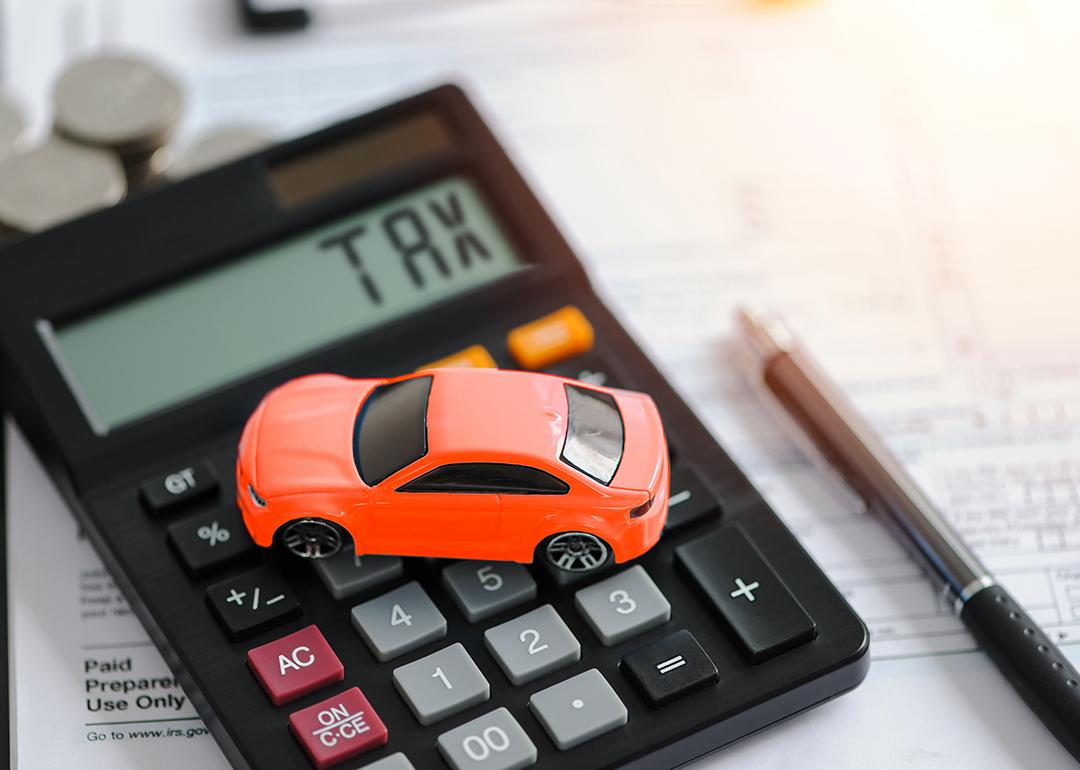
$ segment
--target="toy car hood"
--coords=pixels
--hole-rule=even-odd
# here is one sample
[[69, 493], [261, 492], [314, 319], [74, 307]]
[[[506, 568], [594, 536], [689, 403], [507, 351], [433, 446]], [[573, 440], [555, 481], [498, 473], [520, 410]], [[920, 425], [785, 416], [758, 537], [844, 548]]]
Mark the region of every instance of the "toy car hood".
[[[356, 380], [334, 375], [314, 375], [289, 383], [287, 395], [279, 389], [268, 394], [260, 405], [241, 442], [246, 467], [254, 469], [250, 480], [260, 496], [267, 498], [304, 491], [329, 491], [355, 489], [362, 484], [355, 466], [352, 447], [355, 418], [367, 394], [381, 383], [377, 380]], [[263, 423], [274, 425], [274, 430], [260, 431]]]

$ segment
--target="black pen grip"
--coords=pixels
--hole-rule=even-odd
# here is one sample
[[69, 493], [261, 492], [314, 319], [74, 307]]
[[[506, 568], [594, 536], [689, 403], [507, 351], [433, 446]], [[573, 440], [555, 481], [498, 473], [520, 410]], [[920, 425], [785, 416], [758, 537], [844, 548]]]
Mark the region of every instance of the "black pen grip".
[[1080, 761], [1080, 673], [1005, 589], [995, 585], [979, 591], [963, 606], [961, 617], [971, 632], [1029, 706], [1073, 757]]

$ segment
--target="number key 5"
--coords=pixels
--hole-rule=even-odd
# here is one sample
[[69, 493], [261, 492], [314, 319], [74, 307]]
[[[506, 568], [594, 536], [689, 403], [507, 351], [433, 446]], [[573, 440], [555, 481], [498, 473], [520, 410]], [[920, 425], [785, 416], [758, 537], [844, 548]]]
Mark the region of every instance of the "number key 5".
[[536, 596], [537, 586], [529, 572], [520, 564], [509, 562], [488, 562], [462, 561], [446, 567], [442, 574], [443, 583], [458, 606], [470, 622], [477, 622], [517, 605], [527, 602]]

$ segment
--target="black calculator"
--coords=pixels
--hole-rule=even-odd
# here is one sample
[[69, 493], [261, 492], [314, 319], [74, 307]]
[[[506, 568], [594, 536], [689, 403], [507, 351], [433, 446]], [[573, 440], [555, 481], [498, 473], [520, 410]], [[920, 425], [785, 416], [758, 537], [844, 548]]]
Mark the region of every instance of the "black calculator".
[[[863, 680], [869, 666], [867, 629], [844, 599], [596, 295], [578, 260], [461, 89], [445, 85], [6, 246], [0, 257], [0, 323], [3, 397], [225, 754], [236, 768], [342, 768], [483, 770], [674, 767], [847, 691]], [[288, 379], [319, 371], [358, 377], [393, 376], [433, 365], [532, 369], [651, 394], [664, 420], [672, 466], [669, 517], [660, 543], [640, 559], [576, 573], [552, 565], [356, 556], [347, 548], [331, 558], [311, 560], [251, 542], [236, 507], [234, 472], [240, 428], [264, 394]]]

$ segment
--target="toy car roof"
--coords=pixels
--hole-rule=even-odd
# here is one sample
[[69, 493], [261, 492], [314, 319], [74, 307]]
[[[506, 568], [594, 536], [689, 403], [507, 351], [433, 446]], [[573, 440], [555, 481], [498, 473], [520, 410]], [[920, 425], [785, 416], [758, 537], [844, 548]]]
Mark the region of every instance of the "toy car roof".
[[474, 460], [489, 458], [503, 459], [508, 456], [551, 462], [556, 461], [566, 432], [568, 406], [565, 386], [568, 381], [560, 377], [523, 372], [496, 370], [443, 369], [434, 371], [434, 381], [430, 392], [427, 415], [428, 450], [443, 459], [460, 458]]

